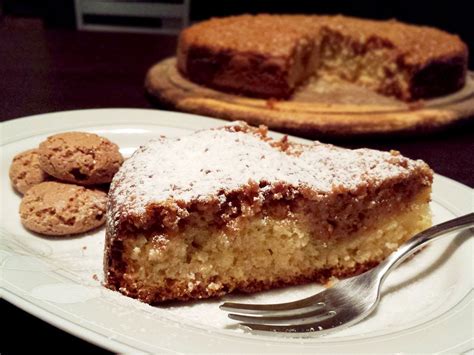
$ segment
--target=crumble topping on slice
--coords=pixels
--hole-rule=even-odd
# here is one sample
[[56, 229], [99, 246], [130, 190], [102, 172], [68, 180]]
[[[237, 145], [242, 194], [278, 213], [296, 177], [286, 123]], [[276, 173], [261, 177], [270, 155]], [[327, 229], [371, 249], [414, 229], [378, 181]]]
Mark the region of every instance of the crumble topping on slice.
[[185, 216], [185, 206], [193, 202], [219, 201], [224, 202], [227, 193], [241, 189], [253, 183], [259, 186], [261, 196], [268, 192], [277, 184], [298, 188], [304, 187], [313, 192], [312, 197], [345, 191], [356, 191], [362, 187], [383, 182], [387, 178], [403, 177], [415, 169], [428, 170], [428, 166], [420, 160], [416, 161], [403, 157], [397, 152], [384, 152], [367, 149], [350, 150], [318, 142], [306, 145], [288, 142], [285, 138], [279, 141], [267, 137], [265, 128], [255, 129], [242, 122], [234, 122], [221, 128], [199, 131], [189, 135], [177, 138], [160, 137], [139, 148], [123, 165], [113, 180], [110, 194], [109, 219], [110, 225], [115, 225], [125, 218], [144, 215], [150, 206], [173, 206]]

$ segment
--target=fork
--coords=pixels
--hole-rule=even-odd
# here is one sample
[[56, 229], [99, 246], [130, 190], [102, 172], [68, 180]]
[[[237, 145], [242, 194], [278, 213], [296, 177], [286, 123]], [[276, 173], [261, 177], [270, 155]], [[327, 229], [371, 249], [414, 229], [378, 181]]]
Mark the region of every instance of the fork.
[[220, 309], [233, 313], [228, 314], [229, 318], [242, 322], [240, 325], [255, 331], [265, 331], [299, 333], [314, 332], [319, 335], [323, 335], [357, 323], [368, 316], [376, 307], [380, 299], [380, 293], [381, 285], [392, 270], [410, 256], [425, 245], [446, 235], [450, 232], [466, 229], [474, 225], [474, 212], [437, 225], [419, 233], [403, 244], [393, 253], [376, 267], [357, 276], [341, 280], [332, 287], [307, 298], [287, 303], [271, 304], [247, 304], [227, 302], [221, 305]]

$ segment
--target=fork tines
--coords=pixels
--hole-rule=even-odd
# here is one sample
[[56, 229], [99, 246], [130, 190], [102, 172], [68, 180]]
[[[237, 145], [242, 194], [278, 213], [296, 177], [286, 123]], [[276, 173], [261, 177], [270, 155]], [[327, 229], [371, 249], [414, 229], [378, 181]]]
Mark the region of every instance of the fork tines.
[[259, 331], [288, 332], [292, 333], [299, 332], [320, 332], [340, 323], [334, 318], [337, 314], [326, 301], [327, 291], [326, 291], [301, 300], [292, 302], [277, 304], [247, 304], [226, 302], [220, 306], [221, 309], [230, 313], [229, 318], [242, 322], [240, 325]]

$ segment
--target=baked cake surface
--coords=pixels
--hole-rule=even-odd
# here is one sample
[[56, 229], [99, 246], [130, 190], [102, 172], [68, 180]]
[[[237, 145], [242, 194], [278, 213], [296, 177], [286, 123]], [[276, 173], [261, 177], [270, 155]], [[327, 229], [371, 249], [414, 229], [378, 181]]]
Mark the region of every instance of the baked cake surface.
[[160, 137], [140, 148], [123, 165], [115, 176], [109, 193], [104, 264], [107, 286], [129, 296], [151, 303], [174, 299], [182, 300], [218, 296], [234, 291], [251, 292], [312, 281], [323, 281], [332, 276], [345, 276], [355, 274], [374, 266], [410, 237], [430, 224], [429, 203], [432, 178], [432, 172], [424, 162], [407, 159], [396, 152], [383, 152], [366, 149], [349, 150], [317, 142], [306, 145], [268, 138], [265, 127], [255, 129], [239, 121], [220, 128], [201, 131], [179, 138]]
[[181, 33], [177, 50], [178, 67], [183, 74], [193, 81], [219, 89], [246, 95], [262, 97], [288, 98], [299, 85], [311, 76], [328, 75], [337, 79], [348, 81], [370, 88], [382, 94], [408, 101], [441, 95], [455, 91], [464, 85], [467, 67], [468, 49], [459, 37], [431, 27], [409, 25], [392, 20], [388, 21], [367, 20], [341, 16], [267, 15], [242, 15], [232, 17], [212, 19], [192, 26]]

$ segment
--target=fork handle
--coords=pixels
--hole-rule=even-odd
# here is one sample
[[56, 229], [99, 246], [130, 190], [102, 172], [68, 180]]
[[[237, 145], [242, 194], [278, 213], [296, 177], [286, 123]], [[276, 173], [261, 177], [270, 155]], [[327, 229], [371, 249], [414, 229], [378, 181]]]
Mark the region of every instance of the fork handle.
[[414, 253], [425, 245], [446, 235], [450, 232], [459, 230], [463, 230], [468, 228], [474, 226], [474, 213], [469, 213], [469, 214], [459, 217], [437, 225], [419, 233], [403, 244], [377, 267], [378, 271], [377, 272], [380, 278], [380, 284], [384, 281], [389, 272]]

